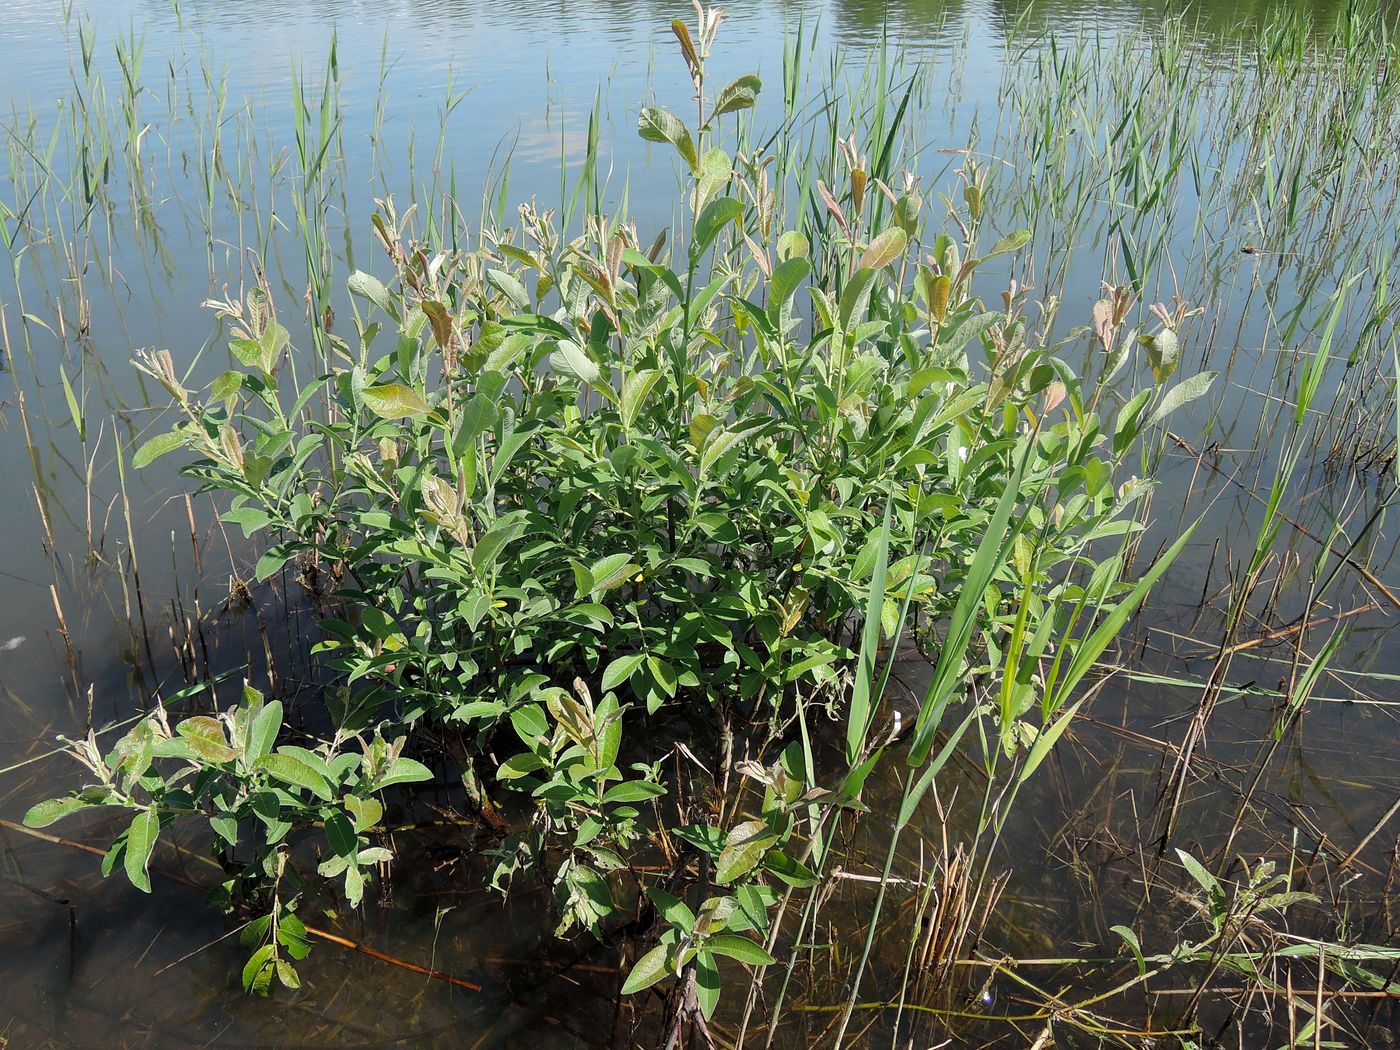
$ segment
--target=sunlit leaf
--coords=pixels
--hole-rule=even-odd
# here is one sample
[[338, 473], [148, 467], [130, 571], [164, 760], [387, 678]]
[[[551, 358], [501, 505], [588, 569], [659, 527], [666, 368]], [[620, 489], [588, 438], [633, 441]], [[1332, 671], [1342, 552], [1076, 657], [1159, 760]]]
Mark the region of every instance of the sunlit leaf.
[[638, 133], [644, 140], [661, 143], [670, 143], [693, 171], [698, 168], [698, 160], [695, 146], [690, 132], [683, 121], [668, 112], [652, 107], [644, 107], [640, 114], [638, 124]]
[[664, 945], [658, 945], [641, 957], [633, 967], [622, 987], [622, 994], [630, 995], [650, 987], [669, 975], [670, 967], [668, 963], [669, 949]]
[[139, 813], [132, 821], [127, 834], [124, 868], [132, 885], [148, 894], [151, 890], [148, 868], [149, 860], [160, 831], [159, 815], [153, 809], [146, 809]]
[[390, 383], [366, 388], [362, 393], [364, 404], [376, 415], [385, 419], [394, 419], [425, 414], [430, 410], [422, 395], [415, 390], [401, 383]]
[[711, 937], [706, 943], [709, 950], [714, 954], [728, 957], [752, 966], [765, 966], [773, 964], [775, 960], [762, 946], [747, 938], [734, 934], [718, 934]]
[[859, 267], [865, 269], [880, 270], [903, 256], [908, 242], [907, 234], [899, 227], [892, 227], [885, 230], [872, 240], [860, 259]]
[[755, 103], [762, 86], [761, 79], [757, 75], [748, 74], [738, 78], [722, 89], [715, 99], [712, 115], [714, 117], [741, 110], [751, 108]]
[[306, 788], [324, 801], [330, 801], [332, 797], [331, 785], [322, 774], [298, 758], [281, 752], [264, 756], [256, 761], [256, 766], [264, 770], [280, 781], [294, 786]]
[[158, 458], [186, 444], [186, 435], [178, 430], [154, 437], [142, 445], [132, 458], [132, 464], [134, 468], [139, 469], [144, 467]]
[[397, 312], [387, 289], [379, 279], [363, 271], [355, 270], [346, 281], [350, 293], [367, 299], [388, 315], [397, 317]]

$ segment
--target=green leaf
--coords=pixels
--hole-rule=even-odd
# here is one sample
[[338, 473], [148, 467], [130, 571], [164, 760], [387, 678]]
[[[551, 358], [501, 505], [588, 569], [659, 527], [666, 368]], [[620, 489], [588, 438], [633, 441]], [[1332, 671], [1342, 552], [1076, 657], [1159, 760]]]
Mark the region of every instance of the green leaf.
[[630, 781], [614, 785], [602, 797], [602, 803], [607, 804], [641, 802], [657, 797], [666, 793], [666, 789], [661, 785], [645, 781]]
[[1158, 384], [1165, 383], [1176, 370], [1180, 357], [1180, 344], [1178, 335], [1174, 330], [1165, 327], [1153, 336], [1145, 339], [1150, 367]]
[[766, 936], [771, 927], [768, 915], [768, 908], [777, 902], [778, 894], [774, 888], [766, 885], [749, 883], [736, 887], [735, 894], [737, 903], [736, 916], [730, 920], [730, 927], [737, 930], [750, 929], [757, 931], [761, 935]]
[[266, 996], [270, 978], [263, 981], [264, 975], [270, 975], [271, 969], [270, 965], [274, 950], [273, 944], [267, 944], [255, 951], [246, 963], [242, 973], [242, 984], [246, 994], [252, 994], [256, 991]]
[[742, 216], [744, 209], [742, 203], [734, 197], [726, 196], [717, 199], [708, 204], [701, 213], [696, 223], [694, 239], [690, 249], [692, 256], [697, 258], [707, 250], [726, 225]]
[[300, 988], [301, 984], [298, 974], [292, 965], [284, 959], [278, 958], [275, 963], [275, 967], [278, 979], [288, 990], [295, 990]]
[[818, 881], [816, 874], [808, 867], [780, 850], [776, 850], [769, 853], [764, 859], [764, 868], [792, 886], [802, 888], [814, 886]]
[[269, 321], [264, 329], [259, 341], [260, 354], [258, 364], [264, 373], [271, 374], [275, 369], [280, 355], [290, 344], [290, 335], [286, 328], [275, 321]]
[[646, 653], [626, 654], [610, 662], [602, 677], [602, 688], [604, 692], [616, 689], [620, 685], [628, 680], [646, 658]]
[[859, 268], [863, 269], [880, 270], [897, 260], [904, 254], [908, 241], [908, 235], [898, 227], [891, 227], [879, 234], [870, 244], [860, 259]]
[[1068, 668], [1052, 687], [1047, 687], [1047, 710], [1055, 710], [1084, 677], [1111, 641], [1119, 635], [1127, 621], [1142, 603], [1150, 590], [1175, 560], [1194, 533], [1199, 520], [1184, 529], [1182, 535], [1153, 564], [1149, 571], [1135, 583], [1127, 595], [1119, 601], [1086, 638], [1073, 649], [1073, 657]]
[[1213, 896], [1221, 891], [1220, 883], [1198, 860], [1183, 850], [1177, 849], [1176, 852], [1182, 864], [1188, 873], [1207, 893]]
[[81, 442], [85, 442], [87, 433], [85, 416], [80, 406], [65, 369], [61, 364], [59, 368], [62, 387], [66, 402], [76, 431]]
[[629, 995], [647, 989], [669, 975], [671, 969], [668, 963], [669, 957], [669, 948], [665, 945], [658, 945], [641, 957], [633, 967], [622, 987], [622, 994]]
[[779, 323], [782, 311], [793, 295], [810, 273], [810, 264], [805, 258], [795, 257], [784, 261], [775, 268], [769, 283], [767, 313], [770, 320], [776, 327]]
[[549, 736], [549, 724], [543, 709], [535, 704], [528, 704], [513, 711], [510, 716], [511, 723], [522, 742], [532, 748], [542, 740]]
[[590, 592], [595, 594], [612, 589], [626, 582], [629, 578], [637, 573], [639, 567], [631, 561], [630, 555], [623, 553], [606, 556], [594, 562], [588, 569], [591, 580]]
[[378, 823], [384, 812], [383, 805], [375, 798], [361, 798], [350, 794], [342, 801], [353, 818], [354, 827], [357, 832], [362, 832]]
[[274, 700], [264, 705], [253, 719], [249, 727], [245, 753], [248, 761], [253, 762], [271, 753], [282, 722], [283, 707], [280, 701]]
[[880, 616], [885, 600], [892, 516], [892, 499], [887, 498], [883, 522], [876, 545], [871, 581], [868, 589], [861, 643], [847, 718], [846, 753], [848, 765], [854, 765], [867, 744], [873, 710], [872, 701], [880, 634]]
[[418, 783], [432, 781], [433, 772], [425, 765], [415, 760], [401, 756], [394, 761], [384, 775], [379, 778], [375, 785], [376, 790], [400, 783]]
[[1212, 371], [1198, 374], [1182, 381], [1166, 393], [1147, 421], [1147, 427], [1159, 423], [1176, 410], [1204, 395], [1208, 390], [1219, 373]]
[[646, 888], [648, 893], [667, 922], [688, 933], [695, 925], [695, 915], [684, 902], [655, 886]]
[[523, 313], [529, 312], [531, 306], [528, 292], [525, 286], [517, 277], [504, 270], [489, 270], [486, 278], [500, 290], [517, 310]]
[[981, 262], [1003, 254], [1014, 252], [1025, 246], [1031, 240], [1031, 230], [1020, 230], [1006, 236], [997, 241], [987, 253], [981, 257]]
[[231, 369], [222, 373], [210, 383], [210, 395], [214, 400], [226, 402], [231, 401], [242, 389], [245, 377], [243, 373]]
[[218, 719], [207, 716], [196, 716], [183, 720], [177, 727], [177, 731], [199, 758], [215, 763], [226, 763], [238, 757], [239, 752], [228, 745], [224, 723]]
[[347, 281], [348, 290], [353, 294], [367, 299], [384, 312], [395, 318], [398, 316], [387, 288], [379, 279], [365, 272], [357, 270], [350, 275]]
[[140, 469], [167, 453], [184, 446], [186, 442], [185, 434], [180, 431], [174, 431], [152, 438], [141, 446], [132, 458], [133, 468]]
[[550, 357], [550, 366], [555, 372], [570, 375], [590, 385], [597, 383], [601, 374], [600, 368], [577, 343], [566, 339], [562, 339], [557, 342], [557, 349]]
[[473, 566], [479, 573], [488, 573], [495, 565], [504, 549], [524, 532], [526, 523], [520, 515], [506, 515], [494, 522], [473, 548], [470, 557]]
[[698, 168], [698, 160], [696, 148], [690, 132], [682, 120], [668, 112], [652, 107], [644, 107], [639, 115], [638, 134], [644, 140], [661, 143], [671, 143], [693, 172]]
[[762, 861], [764, 854], [777, 842], [778, 837], [763, 819], [755, 819], [739, 824], [728, 833], [716, 865], [715, 880], [718, 885], [726, 885], [754, 870]]
[[504, 781], [514, 780], [522, 778], [545, 768], [543, 760], [531, 752], [523, 752], [509, 758], [497, 767], [497, 778]]
[[[732, 160], [723, 149], [711, 148], [702, 159], [694, 193], [693, 208], [698, 211], [703, 209], [716, 194], [728, 183], [732, 176]], [[648, 261], [648, 269], [655, 273], [665, 282], [669, 272], [665, 268], [651, 266]]]
[[704, 444], [699, 463], [699, 473], [701, 477], [707, 476], [712, 468], [724, 455], [730, 451], [745, 437], [745, 433], [738, 432], [723, 428], [718, 428], [710, 433]]
[[248, 368], [257, 367], [262, 355], [262, 347], [258, 340], [250, 338], [238, 338], [230, 340], [229, 345], [230, 350], [239, 361]]
[[629, 428], [633, 427], [644, 403], [660, 378], [660, 372], [652, 369], [643, 369], [628, 375], [624, 381], [621, 393], [620, 406], [620, 416], [624, 427]]
[[734, 934], [718, 934], [711, 937], [706, 943], [708, 950], [717, 955], [722, 955], [752, 966], [768, 966], [776, 961], [761, 945], [747, 938]]
[[415, 390], [401, 383], [390, 383], [377, 386], [365, 388], [362, 395], [364, 403], [375, 415], [385, 419], [394, 419], [425, 414], [430, 410], [422, 395]]
[[230, 524], [235, 524], [239, 526], [245, 538], [250, 538], [259, 531], [273, 523], [273, 517], [264, 510], [255, 507], [245, 506], [228, 511], [220, 516], [220, 520]]
[[324, 801], [331, 801], [333, 793], [330, 783], [322, 774], [300, 759], [287, 754], [278, 753], [262, 756], [255, 763], [256, 768], [263, 769], [278, 780], [291, 785], [305, 788]]
[[704, 1017], [708, 1020], [713, 1017], [721, 992], [721, 979], [713, 956], [708, 950], [702, 949], [698, 954], [695, 961], [695, 984], [696, 1000]]
[[1146, 974], [1146, 964], [1138, 937], [1130, 928], [1124, 925], [1116, 925], [1109, 928], [1112, 932], [1117, 933], [1128, 946], [1135, 959], [1140, 977]]
[[647, 667], [652, 677], [661, 688], [667, 696], [674, 697], [678, 683], [678, 676], [670, 663], [652, 654], [648, 654], [647, 661]]
[[334, 809], [327, 814], [325, 820], [325, 831], [328, 844], [335, 856], [354, 857], [358, 851], [358, 837], [350, 820], [340, 809]]
[[304, 545], [294, 541], [275, 545], [262, 554], [255, 565], [255, 576], [260, 581], [266, 580], [278, 571], [299, 552], [304, 549]]
[[23, 819], [24, 825], [31, 828], [43, 828], [82, 809], [89, 808], [91, 804], [79, 798], [69, 797], [52, 799], [38, 803], [28, 810]]
[[1053, 746], [1064, 733], [1083, 702], [1082, 699], [1070, 705], [1057, 719], [1054, 723], [1040, 731], [1028, 753], [1025, 763], [1018, 778], [1023, 781], [1027, 779], [1048, 755]]
[[796, 258], [806, 258], [810, 252], [810, 243], [805, 235], [795, 230], [789, 230], [780, 235], [777, 244], [777, 256], [780, 261], [786, 261]]
[[988, 311], [968, 318], [956, 327], [940, 332], [938, 345], [950, 353], [960, 351], [975, 339], [979, 339], [990, 328], [1006, 319], [1006, 315], [998, 311]]
[[998, 567], [1006, 563], [1009, 549], [1025, 520], [1018, 520], [1013, 526], [1013, 513], [1021, 497], [1021, 485], [1030, 451], [1029, 447], [1025, 454], [1017, 459], [970, 563], [948, 626], [939, 657], [922, 700], [908, 759], [910, 766], [922, 766], [927, 759], [937, 727], [961, 680], [962, 665], [970, 645], [985, 593]]
[[711, 118], [753, 107], [762, 86], [760, 78], [752, 73], [739, 77], [721, 90], [714, 103]]
[[217, 816], [211, 816], [208, 821], [211, 827], [220, 838], [231, 846], [237, 846], [237, 839], [238, 821], [234, 816], [227, 814], [222, 814]]
[[711, 825], [686, 825], [672, 829], [678, 837], [713, 857], [717, 859], [723, 848], [725, 836], [722, 830]]
[[128, 830], [124, 864], [127, 876], [133, 886], [147, 893], [152, 891], [147, 868], [149, 859], [159, 834], [160, 827], [159, 816], [153, 809], [147, 809], [138, 814], [133, 820]]
[[858, 320], [864, 311], [865, 305], [877, 274], [875, 270], [866, 267], [858, 269], [848, 280], [842, 292], [838, 313], [842, 330], [849, 331], [853, 322]]
[[453, 438], [453, 451], [455, 455], [461, 456], [467, 453], [473, 440], [493, 426], [499, 414], [496, 404], [481, 391], [471, 397], [462, 409], [456, 433]]

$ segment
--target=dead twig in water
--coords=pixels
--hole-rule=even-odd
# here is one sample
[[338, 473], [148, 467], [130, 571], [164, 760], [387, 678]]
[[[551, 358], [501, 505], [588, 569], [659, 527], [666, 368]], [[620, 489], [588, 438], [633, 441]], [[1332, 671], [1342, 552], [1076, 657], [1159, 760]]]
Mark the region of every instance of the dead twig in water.
[[1373, 601], [1361, 606], [1330, 616], [1304, 622], [1297, 622], [1270, 632], [1250, 640], [1233, 645], [1224, 650], [1222, 654], [1226, 656], [1258, 647], [1299, 633], [1320, 626], [1336, 622], [1379, 609], [1379, 604]]
[[1345, 870], [1353, 864], [1358, 856], [1383, 828], [1400, 810], [1400, 798], [1397, 798], [1396, 802], [1391, 806], [1367, 835], [1338, 864], [1338, 871]]

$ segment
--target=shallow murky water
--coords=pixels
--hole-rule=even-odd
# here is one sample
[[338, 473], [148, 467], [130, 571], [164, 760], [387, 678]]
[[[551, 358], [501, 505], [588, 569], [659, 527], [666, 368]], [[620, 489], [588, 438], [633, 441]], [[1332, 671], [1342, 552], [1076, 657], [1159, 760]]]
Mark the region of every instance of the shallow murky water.
[[[48, 237], [14, 236], [0, 288], [7, 389], [0, 424], [0, 816], [12, 821], [70, 771], [53, 738], [131, 717], [149, 691], [182, 689], [188, 677], [242, 670], [288, 694], [316, 685], [303, 653], [313, 623], [264, 592], [253, 596], [262, 615], [228, 598], [229, 574], [244, 554], [163, 463], [121, 482], [115, 449], [127, 456], [156, 420], [129, 360], [134, 347], [168, 347], [200, 377], [218, 371], [213, 318], [199, 304], [263, 266], [286, 304], [304, 299], [306, 277], [286, 188], [297, 184], [292, 84], [320, 85], [333, 49], [339, 92], [334, 171], [324, 192], [336, 284], [373, 255], [367, 227], [375, 196], [456, 192], [468, 215], [493, 206], [508, 170], [507, 200], [558, 200], [561, 175], [582, 163], [595, 98], [607, 193], [624, 192], [642, 229], [670, 221], [675, 176], [633, 133], [643, 99], [685, 97], [666, 26], [689, 7], [651, 2], [135, 0], [73, 5], [0, 0], [0, 93], [9, 107], [0, 194], [7, 242], [29, 214], [46, 215]], [[0, 828], [0, 1045], [25, 1046], [566, 1046], [650, 1044], [614, 1006], [620, 978], [614, 947], [555, 942], [545, 893], [516, 892], [505, 904], [484, 889], [474, 830], [445, 823], [403, 842], [390, 894], [337, 934], [483, 986], [475, 991], [325, 944], [303, 966], [304, 992], [253, 1002], [238, 988], [243, 949], [199, 891], [214, 875], [193, 853], [159, 855], [169, 883], [151, 897], [98, 875], [96, 857]], [[1271, 222], [1244, 223], [1219, 199], [1200, 212], [1202, 174], [1176, 186], [1180, 222], [1158, 231], [1162, 299], [1179, 290], [1208, 308], [1190, 367], [1233, 368], [1218, 398], [1177, 425], [1219, 471], [1169, 443], [1146, 550], [1202, 514], [1198, 535], [1122, 648], [1123, 662], [1007, 825], [994, 867], [1007, 878], [986, 938], [1009, 957], [1114, 956], [1123, 948], [1108, 929], [1161, 909], [1157, 951], [1167, 951], [1181, 909], [1142, 890], [1159, 796], [1199, 690], [1170, 682], [1204, 680], [1221, 626], [1220, 591], [1260, 515], [1256, 492], [1274, 467], [1259, 412], [1287, 373], [1287, 314], [1302, 302], [1310, 325], [1351, 259], [1308, 268], [1287, 245], [1252, 250]], [[903, 61], [936, 69], [913, 123], [939, 186], [940, 152], [991, 140], [1007, 117], [1006, 63], [1034, 62], [1050, 30], [1063, 39], [1148, 40], [1161, 28], [1154, 6], [1131, 2], [734, 2], [716, 59], [718, 79], [755, 70], [773, 85], [781, 80], [783, 41], [801, 33], [856, 68], [887, 42]], [[1359, 853], [1355, 883], [1333, 887], [1358, 939], [1387, 943], [1393, 826], [1366, 838], [1400, 793], [1391, 601], [1346, 567], [1323, 615], [1346, 613], [1353, 631], [1297, 734], [1275, 752], [1232, 850], [1244, 857]], [[1174, 844], [1204, 855], [1221, 847], [1276, 715], [1267, 695], [1289, 677], [1288, 634], [1241, 654], [1185, 798]], [[1284, 627], [1306, 606], [1306, 572], [1338, 520], [1375, 578], [1395, 581], [1386, 471], [1362, 473], [1320, 454], [1291, 490], [1275, 613], [1248, 636]], [[143, 167], [109, 177], [132, 207], [114, 221], [84, 207], [81, 164], [46, 146], [71, 117], [76, 85], [102, 82], [105, 94], [78, 93], [128, 133]], [[824, 1032], [872, 886], [856, 877], [840, 883], [814, 934], [832, 961], [810, 967], [778, 1044], [804, 1046]], [[1028, 989], [959, 973], [955, 1015], [866, 1016], [868, 1044], [1008, 1038], [974, 1016], [1029, 1013]], [[1060, 275], [1053, 251], [1031, 266], [1082, 324], [1116, 251], [1103, 218], [1072, 226], [1079, 260]], [[1267, 4], [1201, 4], [1185, 23], [1192, 64], [1231, 69]], [[900, 979], [915, 894], [892, 910], [866, 989], [875, 1000]], [[1396, 155], [1363, 155], [1392, 196], [1351, 220], [1368, 227], [1370, 251], [1396, 247]], [[879, 871], [885, 831], [873, 817], [843, 846], [845, 872]], [[897, 873], [912, 879], [932, 865], [943, 829], [932, 816], [902, 847]], [[217, 124], [228, 190], [206, 196], [202, 183]], [[939, 785], [950, 806], [980, 790], [970, 761]], [[1085, 981], [1080, 969], [1048, 962], [1033, 973], [1043, 989]], [[97, 817], [52, 828], [80, 844], [110, 841]], [[77, 188], [61, 200], [18, 173], [38, 165]], [[1395, 1018], [1380, 1004], [1355, 1029], [1382, 1046]], [[999, 205], [1006, 230], [1026, 224], [1027, 202], [1010, 192]], [[1222, 163], [1271, 163], [1223, 141], [1211, 155]], [[136, 76], [139, 115], [123, 125], [126, 77]], [[1319, 907], [1298, 928], [1336, 933], [1331, 914]], [[871, 788], [875, 812], [901, 788], [892, 777]], [[82, 403], [85, 434], [71, 419], [64, 380]], [[1040, 217], [1037, 243], [1054, 243], [1055, 218]], [[718, 1031], [732, 1032], [740, 1004], [726, 1003]], [[1035, 179], [1029, 164], [1007, 186]], [[1169, 1017], [1169, 997], [1146, 1012]]]

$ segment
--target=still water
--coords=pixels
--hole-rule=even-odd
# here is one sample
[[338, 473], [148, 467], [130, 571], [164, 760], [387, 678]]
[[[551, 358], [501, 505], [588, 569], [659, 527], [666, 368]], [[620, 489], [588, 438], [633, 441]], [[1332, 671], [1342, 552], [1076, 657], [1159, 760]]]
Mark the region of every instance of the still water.
[[[214, 374], [216, 326], [202, 301], [236, 291], [261, 266], [291, 313], [306, 289], [290, 194], [299, 188], [292, 92], [315, 93], [330, 69], [338, 86], [333, 174], [321, 195], [336, 279], [376, 262], [367, 229], [376, 197], [428, 198], [450, 189], [469, 217], [505, 198], [553, 203], [583, 162], [593, 113], [606, 194], [623, 195], [642, 229], [668, 223], [676, 194], [672, 165], [635, 137], [636, 110], [648, 100], [687, 98], [668, 27], [688, 6], [659, 2], [139, 0], [71, 4], [0, 0], [0, 85], [9, 168], [0, 177], [8, 265], [0, 280], [6, 386], [0, 428], [0, 816], [11, 820], [73, 773], [53, 739], [129, 717], [150, 690], [175, 690], [205, 671], [278, 672], [287, 691], [314, 684], [301, 654], [312, 624], [294, 614], [259, 614], [228, 598], [228, 575], [244, 556], [164, 464], [123, 481], [118, 461], [160, 425], [128, 360], [136, 347], [168, 348], [200, 378]], [[251, 1002], [237, 985], [243, 951], [197, 890], [170, 884], [151, 897], [97, 875], [97, 858], [0, 829], [0, 1046], [574, 1046], [648, 1044], [614, 1015], [615, 952], [553, 941], [545, 893], [517, 892], [505, 903], [482, 889], [472, 830], [447, 826], [403, 843], [390, 895], [337, 929], [343, 936], [483, 984], [475, 993], [324, 944], [304, 964], [304, 992]], [[1192, 367], [1246, 364], [1182, 429], [1194, 446], [1239, 450], [1244, 487], [1225, 482], [1173, 447], [1163, 461], [1159, 532], [1206, 514], [1198, 542], [1159, 592], [1133, 647], [1140, 668], [1198, 680], [1219, 613], [1207, 601], [1224, 581], [1231, 539], [1258, 518], [1248, 490], [1270, 467], [1252, 423], [1274, 377], [1280, 322], [1316, 274], [1246, 252], [1270, 225], [1199, 207], [1209, 175], [1182, 173], [1175, 193], [1189, 217], [1158, 232], [1168, 283], [1208, 307], [1209, 332]], [[716, 80], [755, 71], [771, 86], [758, 113], [772, 116], [788, 41], [809, 41], [811, 61], [858, 71], [881, 55], [932, 72], [912, 122], [935, 186], [951, 188], [952, 153], [975, 142], [1011, 144], [1007, 67], [1043, 59], [1052, 32], [1063, 48], [1156, 40], [1165, 19], [1159, 5], [1133, 2], [800, 2], [734, 2], [714, 60]], [[1190, 689], [1123, 681], [1100, 697], [1094, 719], [1007, 831], [1009, 881], [992, 937], [1013, 956], [1117, 950], [1102, 931], [1133, 916], [1115, 893], [1139, 801], [1146, 810], [1159, 786], [1164, 752], [1141, 741], [1177, 738], [1195, 699]], [[1355, 616], [1351, 641], [1307, 730], [1266, 786], [1261, 824], [1241, 849], [1293, 835], [1306, 850], [1323, 834], [1344, 851], [1364, 837], [1399, 789], [1387, 633], [1395, 608]], [[1058, 270], [1049, 255], [1029, 267], [1082, 318], [1109, 266], [1106, 226], [1030, 214], [1028, 164], [999, 205], [1004, 232], [1030, 224], [1053, 245], [1058, 225], [1088, 264]], [[1266, 705], [1238, 702], [1212, 728], [1212, 775], [1188, 797], [1186, 841], [1207, 842], [1229, 823], [1236, 797], [1222, 786], [1248, 762], [1269, 719]], [[1283, 5], [1259, 2], [1189, 6], [1181, 23], [1191, 65], [1231, 73], [1254, 44], [1257, 17]], [[1319, 460], [1305, 469], [1288, 511], [1312, 532], [1327, 533], [1334, 518], [1367, 519], [1385, 487]], [[132, 205], [114, 218], [84, 207], [83, 168], [66, 146], [78, 98], [113, 131], [111, 183]], [[1376, 253], [1396, 244], [1394, 157], [1380, 157], [1375, 180], [1393, 194], [1362, 216]], [[1384, 521], [1368, 531], [1366, 559], [1383, 580], [1391, 560]], [[795, 1015], [780, 1043], [805, 1046], [826, 1024], [819, 1013]], [[193, 857], [170, 853], [161, 863], [198, 886], [215, 875]], [[99, 818], [53, 829], [80, 842], [102, 842], [106, 827]], [[206, 194], [207, 157], [218, 151], [231, 192]], [[1285, 553], [1301, 565], [1318, 557], [1306, 536], [1289, 533]], [[816, 1007], [842, 997], [814, 977], [799, 999]], [[39, 168], [72, 189], [63, 197], [18, 173]], [[868, 1039], [937, 1038], [937, 1028], [897, 1034], [877, 1025]], [[1370, 870], [1382, 870], [1394, 832], [1373, 842]], [[1319, 0], [1298, 10], [1324, 20], [1346, 5]], [[1359, 608], [1370, 593], [1360, 586], [1335, 598]], [[1258, 660], [1257, 680], [1280, 678], [1279, 664]], [[1214, 146], [1222, 171], [1236, 155], [1228, 140]], [[848, 867], [880, 843], [852, 843]], [[275, 595], [254, 595], [260, 608], [281, 609]], [[21, 226], [43, 214], [43, 236]]]

